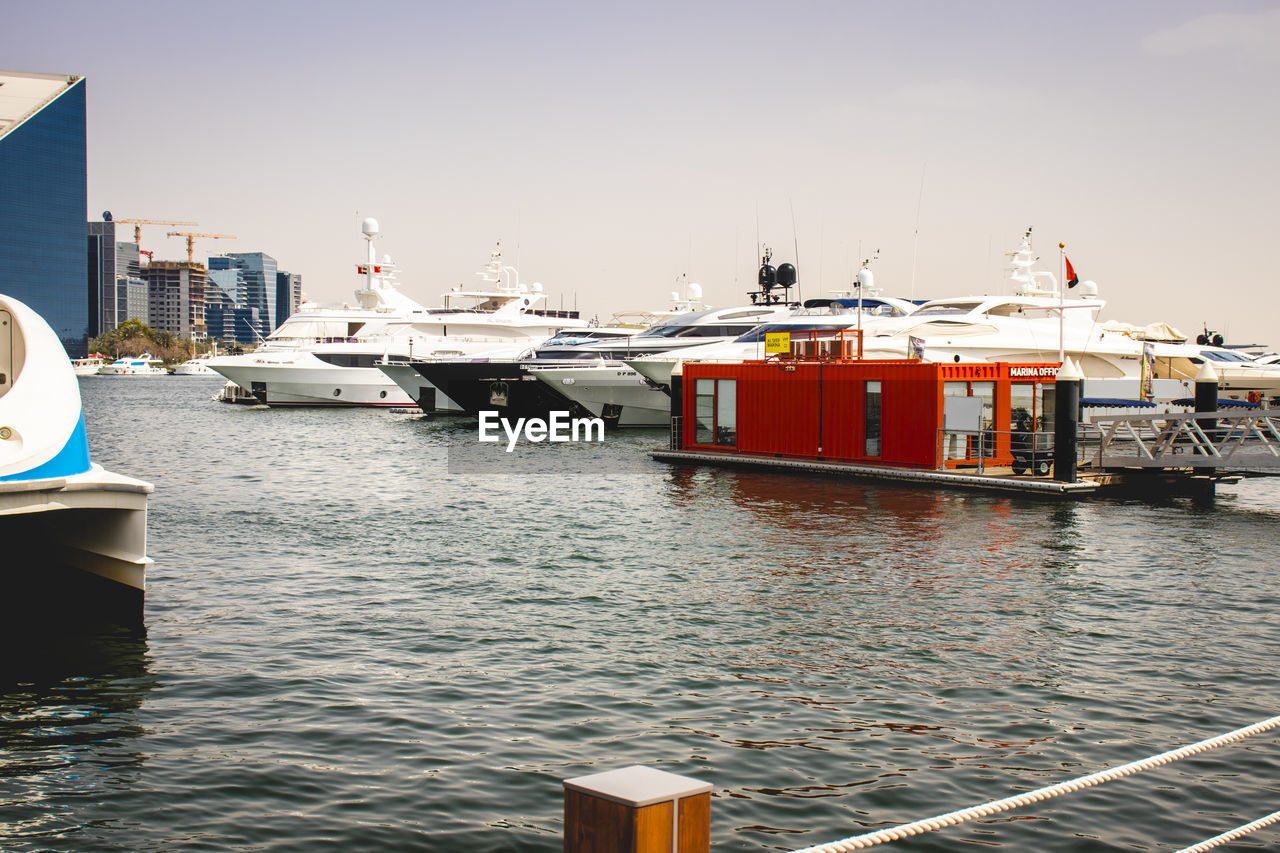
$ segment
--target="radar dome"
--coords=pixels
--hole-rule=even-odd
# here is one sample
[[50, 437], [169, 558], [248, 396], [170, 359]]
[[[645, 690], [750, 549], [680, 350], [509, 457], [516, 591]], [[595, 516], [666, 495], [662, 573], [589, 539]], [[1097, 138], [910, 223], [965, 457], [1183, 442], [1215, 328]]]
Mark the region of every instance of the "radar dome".
[[533, 282], [531, 286], [531, 290], [535, 293], [541, 293], [545, 290], [541, 282]]
[[859, 288], [869, 289], [874, 287], [874, 277], [872, 271], [864, 267], [857, 273], [857, 283]]
[[1078, 291], [1080, 296], [1085, 297], [1093, 297], [1098, 295], [1098, 289], [1096, 283], [1090, 280], [1086, 280], [1078, 285]]
[[374, 218], [370, 217], [363, 220], [361, 227], [362, 232], [367, 236], [372, 237], [379, 233], [379, 226], [377, 220]]
[[688, 297], [692, 300], [700, 300], [703, 294], [703, 290], [700, 284], [696, 283], [690, 283], [687, 288]]
[[777, 268], [777, 283], [784, 287], [795, 286], [797, 279], [797, 271], [795, 266], [789, 263], [782, 263]]

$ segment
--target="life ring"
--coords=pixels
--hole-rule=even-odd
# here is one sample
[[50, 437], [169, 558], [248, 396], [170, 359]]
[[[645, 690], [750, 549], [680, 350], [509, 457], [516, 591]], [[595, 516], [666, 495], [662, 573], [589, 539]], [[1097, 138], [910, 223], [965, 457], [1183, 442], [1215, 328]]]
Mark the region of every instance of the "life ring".
[[1247, 401], [1256, 405], [1260, 405], [1262, 398], [1260, 392], [1256, 391], [1250, 391], [1247, 395]]

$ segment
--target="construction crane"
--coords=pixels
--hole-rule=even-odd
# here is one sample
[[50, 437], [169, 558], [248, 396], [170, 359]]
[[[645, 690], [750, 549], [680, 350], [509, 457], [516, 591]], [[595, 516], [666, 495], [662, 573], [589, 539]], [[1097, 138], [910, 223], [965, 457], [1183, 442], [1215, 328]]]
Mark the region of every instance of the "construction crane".
[[180, 236], [186, 238], [187, 245], [188, 263], [193, 263], [194, 249], [193, 251], [194, 238], [198, 237], [205, 238], [215, 238], [236, 239], [236, 235], [206, 233], [192, 232], [178, 232], [168, 232], [168, 237]]
[[113, 220], [118, 223], [125, 223], [134, 224], [135, 228], [135, 243], [140, 245], [141, 225], [145, 224], [154, 225], [185, 226], [195, 226], [199, 223], [188, 221], [177, 221], [133, 218]]

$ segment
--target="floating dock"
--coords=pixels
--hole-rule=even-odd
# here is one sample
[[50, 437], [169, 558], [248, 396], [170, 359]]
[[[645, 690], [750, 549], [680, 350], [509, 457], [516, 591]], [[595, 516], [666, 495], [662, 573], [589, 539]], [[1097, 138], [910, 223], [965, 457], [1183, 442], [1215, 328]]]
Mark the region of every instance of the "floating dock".
[[1105, 416], [1080, 424], [1082, 376], [1074, 364], [940, 363], [859, 359], [860, 341], [793, 339], [776, 358], [736, 363], [685, 363], [682, 375], [672, 377], [671, 447], [650, 452], [654, 459], [670, 463], [742, 467], [842, 476], [856, 479], [1065, 498], [1082, 498], [1104, 493], [1213, 495], [1217, 483], [1238, 481], [1245, 476], [1280, 476], [1280, 410], [1266, 410], [1249, 403], [1244, 411], [1219, 412], [1218, 382], [1206, 364], [1197, 380], [1195, 412]]
[[650, 453], [655, 460], [673, 463], [753, 468], [845, 476], [856, 479], [923, 484], [944, 487], [1006, 492], [1017, 492], [1059, 497], [1079, 497], [1097, 492], [1103, 484], [1088, 478], [1065, 483], [1047, 479], [1015, 475], [1010, 468], [989, 469], [981, 473], [965, 473], [957, 471], [918, 470], [840, 461], [796, 459], [746, 454], [681, 450], [654, 450]]

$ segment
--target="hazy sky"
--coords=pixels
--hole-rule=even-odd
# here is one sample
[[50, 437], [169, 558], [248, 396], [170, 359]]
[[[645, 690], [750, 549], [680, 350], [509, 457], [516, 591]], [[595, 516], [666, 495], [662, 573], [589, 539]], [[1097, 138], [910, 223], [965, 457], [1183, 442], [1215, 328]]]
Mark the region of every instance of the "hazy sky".
[[[497, 239], [525, 277], [589, 314], [665, 304], [679, 274], [688, 273], [716, 306], [738, 303], [756, 273], [758, 238], [775, 249], [775, 262], [797, 260], [805, 296], [846, 286], [862, 253], [880, 249], [876, 281], [890, 294], [911, 295], [919, 297], [1005, 291], [1002, 256], [1032, 224], [1044, 262], [1056, 269], [1059, 240], [1081, 276], [1098, 282], [1108, 318], [1228, 330], [1230, 340], [1275, 343], [1280, 286], [1270, 265], [1279, 227], [1280, 4], [1251, 2], [807, 2], [769, 3], [259, 2], [9, 4], [0, 33], [0, 67], [87, 76], [90, 213], [199, 221], [199, 230], [240, 235], [238, 240], [205, 240], [196, 251], [267, 251], [318, 300], [349, 299], [362, 251], [359, 218], [377, 216], [407, 293], [430, 305], [452, 284], [471, 281]], [[142, 237], [158, 257], [183, 258], [184, 245], [154, 225]]]

